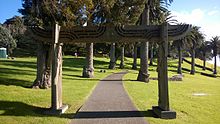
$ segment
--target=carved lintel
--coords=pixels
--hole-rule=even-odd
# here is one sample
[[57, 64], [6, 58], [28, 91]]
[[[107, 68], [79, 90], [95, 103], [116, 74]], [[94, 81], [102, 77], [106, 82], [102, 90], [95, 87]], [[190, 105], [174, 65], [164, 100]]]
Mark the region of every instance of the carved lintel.
[[[66, 27], [61, 27], [60, 32], [60, 37], [59, 42], [61, 42], [67, 44], [71, 44], [77, 42], [84, 42], [86, 43], [97, 42], [101, 43], [106, 42], [116, 42], [114, 41], [123, 42], [133, 42], [135, 41], [146, 42], [146, 40], [150, 42], [156, 42], [160, 41], [160, 30], [161, 26], [155, 25], [118, 25], [114, 26], [92, 26], [80, 27], [78, 26], [70, 28]], [[176, 40], [181, 38], [185, 36], [190, 30], [191, 26], [189, 25], [169, 25], [168, 33], [169, 39], [170, 40]], [[52, 36], [52, 29], [46, 29], [38, 27], [29, 27], [30, 31], [32, 32], [33, 38], [35, 38], [41, 41], [47, 42], [51, 42]]]

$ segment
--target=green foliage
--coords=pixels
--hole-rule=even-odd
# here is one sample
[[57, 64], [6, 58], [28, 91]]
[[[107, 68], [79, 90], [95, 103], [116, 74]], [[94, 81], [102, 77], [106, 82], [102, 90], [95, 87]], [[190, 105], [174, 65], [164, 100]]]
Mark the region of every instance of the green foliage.
[[6, 20], [3, 25], [9, 30], [14, 39], [16, 39], [18, 42], [26, 30], [26, 26], [25, 28], [24, 23], [22, 18], [18, 16], [15, 16], [11, 18]]
[[87, 0], [78, 1], [72, 0], [61, 0], [63, 1], [55, 0], [54, 1], [48, 0], [23, 0], [23, 8], [18, 11], [23, 15], [25, 19], [26, 25], [36, 25], [47, 26], [51, 26], [56, 22], [57, 22], [61, 25], [70, 25], [68, 26], [75, 25], [76, 23], [76, 15], [79, 10], [84, 4], [88, 6], [88, 7], [92, 7], [92, 5], [91, 1]]
[[210, 41], [205, 41], [204, 43], [203, 41], [200, 47], [196, 49], [196, 56], [199, 58], [203, 60], [208, 60], [206, 59], [211, 60], [213, 56], [211, 52], [212, 48], [212, 45]]
[[[7, 19], [4, 23], [4, 27], [7, 28], [10, 32], [10, 33], [12, 36], [16, 41], [17, 45], [17, 49], [14, 50], [17, 52], [19, 52], [22, 48], [22, 51], [28, 52], [26, 53], [18, 53], [21, 54], [22, 55], [19, 55], [16, 53], [12, 55], [21, 56], [23, 56], [23, 54], [26, 54], [30, 56], [29, 53], [34, 53], [37, 47], [36, 42], [31, 36], [27, 30], [26, 31], [26, 26], [24, 24], [24, 19], [22, 19], [22, 18], [18, 16], [14, 16], [14, 17]], [[33, 57], [33, 54], [32, 55]]]
[[196, 26], [192, 26], [192, 30], [191, 31], [186, 37], [186, 41], [184, 45], [185, 45], [185, 49], [186, 48], [194, 49], [200, 47], [205, 38], [203, 33], [200, 31], [200, 27]]
[[12, 51], [16, 46], [16, 42], [15, 41], [8, 30], [0, 25], [0, 47], [3, 47], [8, 49], [10, 55], [12, 52]]
[[213, 51], [213, 55], [216, 56], [217, 56], [218, 52], [219, 54], [220, 49], [219, 45], [220, 47], [220, 37], [218, 36], [214, 36], [216, 37], [212, 37], [211, 42], [211, 46]]

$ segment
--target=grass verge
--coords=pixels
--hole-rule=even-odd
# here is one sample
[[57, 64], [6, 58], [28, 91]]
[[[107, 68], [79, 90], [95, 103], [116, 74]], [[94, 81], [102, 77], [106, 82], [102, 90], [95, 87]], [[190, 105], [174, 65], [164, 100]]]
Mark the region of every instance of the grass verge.
[[[220, 78], [213, 78], [200, 75], [200, 72], [203, 72], [203, 70], [199, 68], [196, 68], [197, 73], [195, 75], [191, 75], [187, 72], [183, 71], [184, 76], [183, 81], [169, 81], [169, 88], [170, 104], [171, 108], [177, 112], [177, 118], [172, 120], [165, 120], [157, 118], [152, 117], [151, 111], [146, 111], [152, 109], [152, 106], [158, 105], [158, 85], [157, 81], [151, 79], [149, 83], [145, 83], [134, 81], [129, 80], [135, 80], [139, 71], [132, 71], [124, 77], [125, 81], [124, 82], [124, 86], [134, 103], [140, 111], [142, 111], [148, 121], [152, 124], [208, 124], [206, 123], [215, 124], [220, 124], [220, 112], [218, 108], [220, 107]], [[176, 60], [170, 60], [168, 69], [169, 71], [169, 76], [173, 75], [176, 70], [177, 62]], [[156, 67], [150, 67], [151, 71], [149, 72], [152, 77], [157, 75], [156, 70], [155, 72]], [[198, 96], [192, 95], [196, 93], [203, 93], [207, 95], [202, 96]], [[190, 65], [185, 63], [184, 62], [183, 67], [190, 69]], [[199, 60], [196, 62], [201, 64]], [[208, 64], [209, 67], [213, 65]], [[206, 71], [210, 74], [211, 72]]]

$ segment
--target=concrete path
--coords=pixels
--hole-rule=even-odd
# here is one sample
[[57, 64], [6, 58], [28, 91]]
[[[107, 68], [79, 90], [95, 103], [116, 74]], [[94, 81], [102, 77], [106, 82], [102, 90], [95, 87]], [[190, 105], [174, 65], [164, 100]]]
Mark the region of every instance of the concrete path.
[[72, 121], [71, 124], [147, 124], [144, 119], [142, 115], [140, 113], [134, 106], [132, 102], [123, 87], [122, 80], [122, 78], [126, 72], [121, 72], [119, 73], [115, 73], [101, 80], [94, 90], [93, 92], [86, 102], [80, 109], [76, 114], [76, 115]]

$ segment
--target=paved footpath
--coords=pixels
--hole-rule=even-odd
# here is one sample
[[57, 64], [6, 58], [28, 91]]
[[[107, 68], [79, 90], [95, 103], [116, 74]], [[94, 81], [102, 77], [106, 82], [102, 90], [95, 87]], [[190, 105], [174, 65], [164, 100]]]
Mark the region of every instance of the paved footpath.
[[122, 82], [122, 77], [127, 73], [125, 72], [121, 72], [119, 73], [115, 73], [101, 80], [85, 103], [76, 114], [74, 118], [71, 122], [71, 124], [147, 124], [143, 117], [137, 109], [132, 102], [124, 89]]

